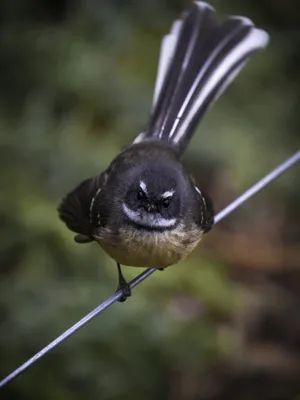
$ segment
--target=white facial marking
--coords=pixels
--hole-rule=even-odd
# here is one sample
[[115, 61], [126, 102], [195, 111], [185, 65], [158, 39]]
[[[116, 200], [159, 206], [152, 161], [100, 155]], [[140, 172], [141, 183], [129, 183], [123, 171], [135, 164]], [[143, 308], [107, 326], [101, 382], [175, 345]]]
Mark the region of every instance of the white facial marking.
[[175, 191], [176, 190], [173, 189], [169, 190], [163, 193], [161, 197], [163, 199], [169, 198], [173, 196], [175, 192]]
[[140, 187], [145, 194], [147, 194], [147, 187], [144, 181], [140, 181]]
[[130, 209], [125, 205], [127, 204], [123, 204], [122, 207], [124, 212], [129, 219], [135, 223], [142, 226], [153, 228], [169, 228], [176, 225], [177, 219], [175, 218], [168, 219], [164, 218], [159, 214], [151, 214], [144, 211], [135, 211]]

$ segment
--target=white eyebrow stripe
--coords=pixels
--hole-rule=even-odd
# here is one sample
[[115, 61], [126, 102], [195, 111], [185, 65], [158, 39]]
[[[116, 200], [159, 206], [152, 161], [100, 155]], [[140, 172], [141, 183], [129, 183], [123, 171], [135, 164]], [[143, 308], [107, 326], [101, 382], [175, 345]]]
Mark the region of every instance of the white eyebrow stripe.
[[147, 194], [147, 186], [144, 181], [140, 181], [140, 187], [145, 194]]
[[160, 216], [151, 215], [151, 214], [147, 215], [147, 219], [143, 219], [140, 214], [139, 212], [131, 210], [125, 205], [127, 204], [123, 204], [122, 207], [124, 212], [129, 219], [130, 220], [137, 224], [141, 226], [153, 228], [169, 228], [176, 225], [177, 219], [175, 218], [167, 219]]
[[166, 199], [164, 198], [172, 197], [174, 195], [175, 191], [176, 190], [172, 189], [170, 190], [169, 190], [163, 193], [161, 197], [161, 198]]

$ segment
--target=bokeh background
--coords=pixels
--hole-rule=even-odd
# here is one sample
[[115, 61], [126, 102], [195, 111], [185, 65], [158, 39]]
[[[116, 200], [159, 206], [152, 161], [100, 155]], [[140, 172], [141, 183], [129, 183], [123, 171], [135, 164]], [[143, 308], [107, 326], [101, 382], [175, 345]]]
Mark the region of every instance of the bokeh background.
[[[116, 265], [94, 244], [76, 245], [71, 234], [57, 218], [56, 207], [61, 197], [81, 181], [102, 171], [121, 148], [143, 130], [150, 108], [161, 36], [189, 2], [181, 0], [43, 0], [1, 0], [0, 5], [0, 167], [1, 186], [0, 209], [0, 376], [3, 377], [106, 298], [116, 289]], [[299, 166], [295, 166], [211, 231], [195, 252], [185, 261], [164, 272], [158, 272], [134, 290], [133, 297], [125, 303], [113, 306], [0, 392], [0, 399], [36, 399], [171, 400], [300, 400], [300, 327]], [[201, 185], [211, 194], [217, 211], [300, 147], [300, 6], [298, 0], [216, 0], [210, 2], [222, 13], [247, 15], [271, 34], [271, 41], [268, 49], [255, 57], [209, 113], [199, 128], [185, 157], [185, 162]], [[133, 278], [140, 270], [128, 267], [124, 272], [128, 279]]]

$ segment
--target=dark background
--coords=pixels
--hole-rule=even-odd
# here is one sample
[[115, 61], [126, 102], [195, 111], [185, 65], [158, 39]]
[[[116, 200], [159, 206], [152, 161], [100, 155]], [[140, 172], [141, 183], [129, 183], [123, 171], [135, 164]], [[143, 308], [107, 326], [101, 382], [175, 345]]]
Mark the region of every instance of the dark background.
[[[0, 245], [0, 376], [3, 377], [106, 298], [116, 289], [116, 265], [94, 244], [80, 246], [74, 243], [73, 236], [57, 218], [56, 208], [60, 198], [82, 180], [102, 171], [121, 148], [141, 132], [147, 120], [154, 84], [160, 39], [188, 3], [184, 1], [134, 0], [128, 1], [78, 0], [74, 1], [2, 0], [0, 4]], [[300, 400], [300, 325], [299, 166], [295, 166], [212, 230], [194, 253], [185, 261], [162, 273], [156, 273], [134, 291], [132, 298], [124, 304], [116, 304], [13, 382], [0, 391], [0, 399], [26, 399], [181, 400]], [[255, 56], [199, 127], [184, 160], [201, 186], [211, 194], [217, 211], [299, 148], [300, 112], [300, 5], [298, 0], [216, 0], [211, 3], [222, 13], [246, 15], [270, 33], [271, 41], [267, 50]], [[125, 271], [128, 280], [141, 271], [128, 267]]]

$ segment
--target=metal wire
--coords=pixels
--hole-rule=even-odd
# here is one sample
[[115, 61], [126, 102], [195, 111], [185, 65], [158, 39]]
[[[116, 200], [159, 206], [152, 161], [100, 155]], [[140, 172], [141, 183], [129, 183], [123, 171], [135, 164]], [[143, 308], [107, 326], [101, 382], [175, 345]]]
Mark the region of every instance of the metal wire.
[[295, 164], [300, 160], [300, 150], [277, 167], [251, 187], [240, 196], [236, 200], [231, 203], [216, 215], [214, 220], [215, 224], [225, 217], [233, 211], [244, 203], [244, 202], [257, 193], [289, 168]]
[[[121, 296], [122, 292], [118, 291], [102, 303], [79, 321], [54, 340], [6, 377], [0, 382], [0, 388], [14, 379], [50, 351], [69, 337], [118, 300]], [[289, 168], [296, 164], [300, 159], [300, 150], [292, 156], [251, 187], [234, 201], [231, 203], [215, 216], [215, 225], [233, 211], [243, 204], [247, 200], [265, 187]], [[133, 288], [139, 284], [156, 271], [154, 268], [147, 269], [130, 282], [130, 287]]]

